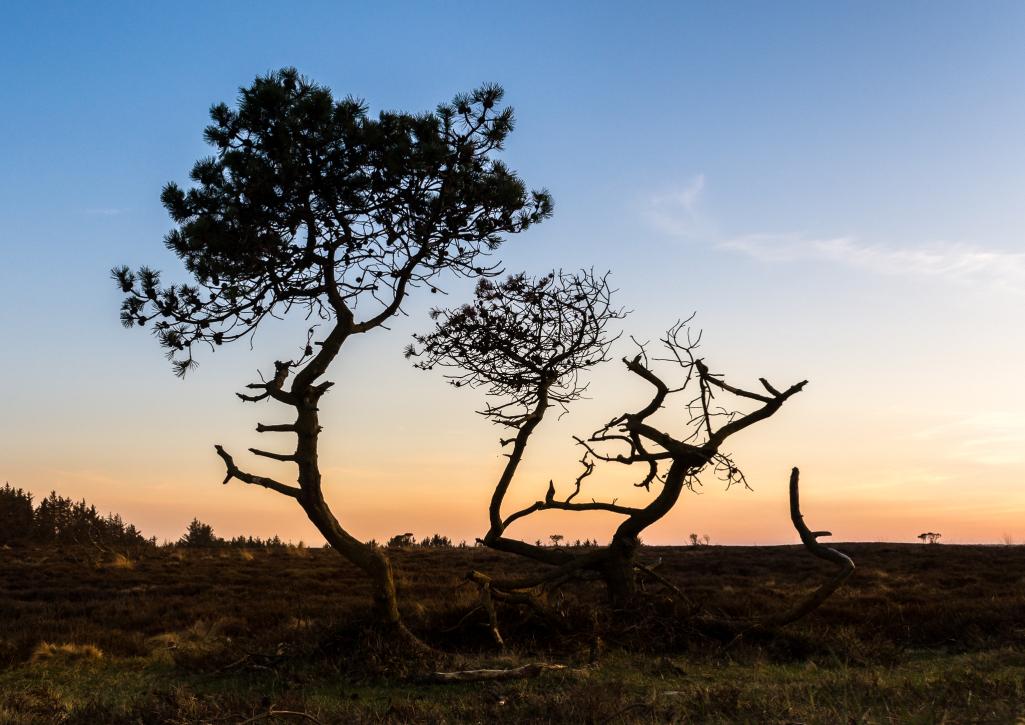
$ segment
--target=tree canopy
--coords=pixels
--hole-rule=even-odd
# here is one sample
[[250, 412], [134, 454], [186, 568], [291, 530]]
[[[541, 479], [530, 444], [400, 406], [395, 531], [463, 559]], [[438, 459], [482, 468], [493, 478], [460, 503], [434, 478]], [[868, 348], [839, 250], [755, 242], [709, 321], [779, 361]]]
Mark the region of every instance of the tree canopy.
[[115, 267], [113, 275], [125, 294], [120, 318], [127, 327], [154, 322], [155, 333], [180, 376], [197, 364], [192, 351], [198, 342], [215, 346], [247, 336], [269, 315], [280, 315], [295, 307], [320, 320], [344, 319], [353, 333], [373, 329], [398, 312], [410, 287], [433, 284], [442, 270], [478, 277], [495, 271], [485, 257], [502, 243], [502, 234], [518, 232], [552, 214], [552, 200], [546, 191], [532, 191], [493, 154], [501, 149], [514, 124], [512, 109], [499, 107], [504, 91], [489, 84], [426, 113], [383, 112], [372, 118], [365, 103], [351, 98], [335, 99], [329, 89], [309, 81], [290, 68], [260, 78], [241, 91], [236, 109], [221, 103], [212, 107], [204, 136], [215, 153], [193, 164], [189, 189], [169, 182], [160, 198], [176, 226], [166, 236], [164, 244], [182, 260], [193, 281], [163, 285], [160, 273], [150, 268]]

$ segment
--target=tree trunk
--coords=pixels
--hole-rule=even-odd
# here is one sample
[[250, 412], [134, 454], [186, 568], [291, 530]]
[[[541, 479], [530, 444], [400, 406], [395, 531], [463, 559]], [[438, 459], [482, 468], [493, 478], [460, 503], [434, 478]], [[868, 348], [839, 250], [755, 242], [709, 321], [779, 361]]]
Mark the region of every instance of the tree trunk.
[[318, 457], [318, 447], [320, 428], [317, 404], [320, 396], [326, 388], [319, 389], [308, 386], [301, 389], [302, 398], [297, 406], [296, 432], [298, 438], [296, 457], [299, 470], [300, 502], [308, 517], [332, 547], [348, 560], [357, 566], [370, 578], [373, 591], [373, 611], [376, 621], [389, 629], [395, 629], [407, 639], [417, 639], [403, 626], [398, 606], [393, 571], [389, 560], [384, 552], [354, 537], [341, 526], [324, 499]]
[[605, 579], [611, 604], [614, 610], [628, 609], [634, 604], [636, 595], [636, 579], [634, 567], [635, 556], [640, 544], [640, 533], [667, 514], [675, 504], [683, 488], [686, 473], [693, 465], [703, 465], [703, 460], [677, 459], [671, 465], [660, 493], [649, 505], [629, 516], [617, 529], [608, 550], [608, 558], [601, 568]]
[[373, 597], [375, 617], [381, 622], [390, 626], [402, 626], [398, 607], [394, 574], [390, 560], [383, 552], [375, 548], [370, 551], [371, 559], [370, 575], [374, 589]]
[[609, 549], [609, 557], [603, 566], [602, 573], [606, 584], [610, 605], [615, 612], [621, 612], [631, 609], [635, 603], [637, 591], [634, 567], [634, 560], [638, 542], [634, 538], [632, 544], [626, 540], [613, 541]]
[[391, 625], [400, 622], [393, 571], [389, 560], [384, 552], [358, 540], [342, 529], [322, 499], [303, 504], [308, 516], [327, 541], [338, 553], [361, 569], [370, 578], [373, 591], [373, 610], [375, 618], [382, 624]]

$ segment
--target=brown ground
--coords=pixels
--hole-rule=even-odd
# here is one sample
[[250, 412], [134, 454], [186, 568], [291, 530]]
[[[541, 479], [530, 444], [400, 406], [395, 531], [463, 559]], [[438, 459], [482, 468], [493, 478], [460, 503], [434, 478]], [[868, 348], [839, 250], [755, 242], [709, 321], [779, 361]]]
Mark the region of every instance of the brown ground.
[[[647, 584], [650, 606], [614, 624], [603, 619], [599, 587], [586, 584], [549, 598], [555, 624], [513, 607], [498, 612], [510, 651], [497, 653], [480, 611], [463, 618], [477, 604], [476, 590], [461, 581], [471, 567], [491, 573], [523, 572], [522, 561], [479, 548], [393, 551], [409, 627], [449, 657], [432, 661], [397, 654], [360, 632], [370, 593], [356, 571], [331, 550], [161, 549], [118, 558], [86, 551], [0, 549], [0, 722], [171, 722], [312, 721], [302, 715], [266, 717], [273, 708], [301, 712], [322, 722], [415, 721], [660, 722], [670, 720], [749, 721], [1012, 721], [1025, 711], [1025, 546], [835, 545], [853, 557], [859, 568], [845, 587], [811, 617], [782, 631], [733, 641], [733, 633], [698, 621], [759, 616], [779, 611], [823, 580], [831, 570], [798, 547], [644, 547], [642, 558], [685, 592], [685, 602], [654, 583]], [[461, 686], [421, 684], [416, 676], [432, 667], [507, 666], [531, 660], [570, 664], [570, 671], [519, 683]]]

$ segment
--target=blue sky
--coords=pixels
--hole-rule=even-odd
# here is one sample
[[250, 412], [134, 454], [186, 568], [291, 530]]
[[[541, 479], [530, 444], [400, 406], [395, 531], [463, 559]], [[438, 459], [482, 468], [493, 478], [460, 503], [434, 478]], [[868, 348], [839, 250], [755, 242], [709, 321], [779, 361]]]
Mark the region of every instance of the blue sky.
[[[167, 180], [183, 182], [193, 161], [207, 152], [200, 136], [210, 104], [229, 100], [256, 75], [291, 64], [337, 93], [365, 98], [372, 108], [427, 109], [486, 80], [502, 83], [519, 120], [505, 156], [531, 186], [548, 186], [556, 200], [556, 217], [509, 243], [502, 255], [511, 269], [612, 268], [621, 302], [634, 310], [629, 329], [646, 338], [696, 309], [707, 336], [706, 353], [737, 378], [812, 379], [802, 401], [739, 445], [757, 488], [751, 495], [710, 489], [653, 536], [670, 542], [699, 527], [724, 542], [789, 540], [784, 513], [770, 526], [752, 523], [763, 507], [781, 505], [783, 475], [796, 463], [816, 474], [824, 517], [839, 517], [847, 538], [905, 538], [941, 525], [961, 540], [996, 540], [1006, 531], [1025, 537], [1025, 480], [1021, 313], [1025, 307], [1025, 139], [1025, 3], [520, 3], [217, 3], [9, 4], [0, 31], [0, 60], [7, 72], [0, 90], [0, 335], [6, 343], [1, 384], [0, 477], [41, 492], [52, 487], [125, 513], [158, 536], [173, 536], [195, 514], [224, 531], [312, 536], [299, 515], [264, 492], [221, 488], [212, 442], [252, 445], [251, 423], [268, 415], [238, 407], [231, 393], [291, 344], [287, 325], [258, 338], [256, 347], [209, 355], [185, 384], [173, 379], [153, 340], [121, 329], [108, 269], [121, 263], [176, 269], [160, 240], [170, 226], [157, 198]], [[401, 502], [428, 500], [456, 467], [459, 506], [416, 524], [467, 538], [476, 535], [497, 461], [493, 431], [471, 413], [476, 401], [406, 367], [398, 353], [430, 300], [414, 300], [392, 334], [362, 342], [339, 371], [352, 384], [333, 397], [339, 490], [355, 484], [364, 534], [383, 537], [413, 514]], [[537, 447], [524, 477], [571, 471], [575, 458], [564, 439], [630, 396], [614, 366], [595, 379], [604, 398], [582, 404], [581, 418], [554, 425]], [[396, 419], [396, 405], [409, 425], [402, 452], [382, 448], [378, 431]], [[350, 411], [361, 411], [371, 429], [346, 427]]]

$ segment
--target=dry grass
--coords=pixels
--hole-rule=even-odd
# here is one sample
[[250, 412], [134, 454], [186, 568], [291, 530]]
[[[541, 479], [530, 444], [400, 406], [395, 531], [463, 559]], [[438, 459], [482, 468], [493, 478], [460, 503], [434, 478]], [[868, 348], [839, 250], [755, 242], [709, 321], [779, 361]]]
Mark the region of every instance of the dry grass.
[[103, 656], [102, 650], [91, 644], [74, 644], [70, 643], [56, 644], [42, 641], [33, 650], [29, 660], [33, 664], [58, 661], [66, 663], [84, 660], [100, 660]]
[[[402, 660], [361, 634], [370, 591], [356, 570], [330, 550], [242, 550], [223, 558], [219, 552], [164, 550], [132, 552], [132, 566], [98, 566], [81, 552], [13, 548], [0, 556], [0, 722], [138, 722], [239, 720], [258, 715], [266, 696], [278, 707], [315, 712], [323, 722], [485, 721], [544, 722], [778, 721], [833, 722], [841, 720], [1014, 721], [1025, 709], [1025, 548], [857, 544], [838, 547], [852, 554], [859, 567], [847, 586], [812, 616], [785, 631], [732, 641], [732, 633], [701, 624], [691, 614], [745, 618], [781, 610], [797, 595], [814, 587], [831, 571], [797, 547], [644, 548], [643, 559], [683, 589], [688, 601], [676, 601], [658, 585], [648, 583], [648, 607], [615, 624], [596, 615], [603, 594], [599, 586], [582, 586], [548, 598], [556, 623], [508, 605], [498, 612], [511, 650], [498, 658], [479, 611], [471, 614], [477, 594], [461, 580], [470, 567], [498, 574], [525, 571], [522, 561], [482, 549], [420, 550], [394, 552], [404, 613], [412, 629], [450, 657], [448, 664], [473, 666], [541, 660], [570, 664], [571, 672], [515, 685], [449, 689], [412, 686], [403, 678], [429, 663]], [[604, 653], [595, 669], [588, 664], [600, 638]], [[37, 669], [49, 670], [43, 687]]]
[[125, 554], [120, 553], [116, 553], [107, 564], [108, 567], [116, 569], [134, 569], [135, 565], [135, 561]]
[[254, 553], [249, 549], [242, 548], [237, 550], [239, 558], [245, 561], [252, 561], [255, 557]]

